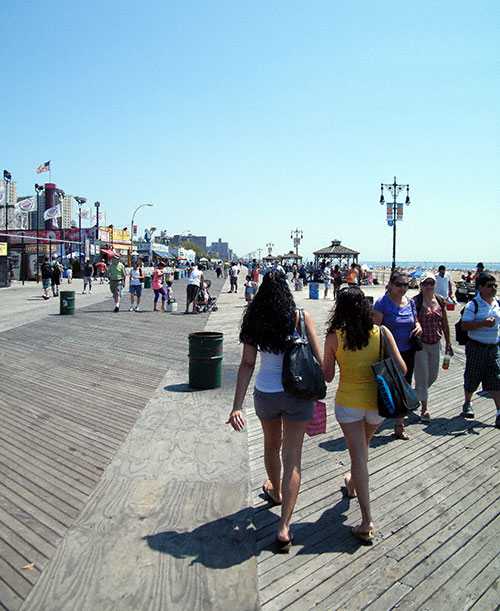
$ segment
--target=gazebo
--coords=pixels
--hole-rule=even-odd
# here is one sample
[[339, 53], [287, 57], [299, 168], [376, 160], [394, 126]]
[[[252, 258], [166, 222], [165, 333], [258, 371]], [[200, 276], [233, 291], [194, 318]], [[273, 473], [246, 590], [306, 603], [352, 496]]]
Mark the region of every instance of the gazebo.
[[324, 248], [313, 253], [315, 257], [315, 267], [318, 268], [321, 260], [331, 260], [338, 261], [341, 266], [345, 261], [348, 265], [351, 261], [357, 263], [359, 252], [341, 245], [341, 240], [333, 239], [331, 245]]
[[292, 251], [290, 251], [290, 252], [279, 257], [280, 260], [282, 265], [286, 266], [290, 265], [291, 267], [293, 264], [300, 265], [302, 262], [303, 257], [302, 256], [297, 254]]

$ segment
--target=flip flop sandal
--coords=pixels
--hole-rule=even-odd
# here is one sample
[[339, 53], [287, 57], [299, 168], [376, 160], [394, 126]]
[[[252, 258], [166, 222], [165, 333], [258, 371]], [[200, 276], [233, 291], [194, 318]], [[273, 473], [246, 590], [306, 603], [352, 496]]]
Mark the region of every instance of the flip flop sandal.
[[277, 501], [269, 494], [268, 489], [265, 485], [262, 486], [262, 490], [266, 498], [271, 504], [271, 505], [276, 506], [281, 505], [281, 503]]
[[364, 544], [367, 545], [372, 545], [374, 540], [373, 531], [371, 530], [365, 531], [357, 530], [355, 526], [351, 530], [352, 534], [360, 541]]
[[277, 553], [289, 553], [291, 549], [292, 545], [292, 542], [294, 538], [294, 535], [290, 533], [290, 538], [288, 541], [284, 541], [277, 539], [276, 540], [276, 547]]
[[404, 440], [409, 440], [410, 438], [403, 425], [396, 425], [394, 429], [394, 433], [393, 434], [397, 439]]

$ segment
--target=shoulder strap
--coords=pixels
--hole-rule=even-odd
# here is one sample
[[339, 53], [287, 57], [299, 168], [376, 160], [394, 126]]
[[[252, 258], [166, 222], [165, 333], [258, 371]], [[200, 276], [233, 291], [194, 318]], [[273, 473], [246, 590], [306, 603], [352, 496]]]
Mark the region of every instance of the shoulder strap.
[[418, 317], [422, 308], [423, 304], [423, 298], [422, 293], [418, 293], [416, 296], [414, 301], [416, 306], [417, 317]]
[[299, 312], [300, 332], [302, 338], [307, 338], [305, 323], [304, 310], [302, 308], [298, 310]]
[[478, 310], [478, 303], [476, 299], [474, 297], [472, 300], [474, 304], [474, 313], [477, 314]]

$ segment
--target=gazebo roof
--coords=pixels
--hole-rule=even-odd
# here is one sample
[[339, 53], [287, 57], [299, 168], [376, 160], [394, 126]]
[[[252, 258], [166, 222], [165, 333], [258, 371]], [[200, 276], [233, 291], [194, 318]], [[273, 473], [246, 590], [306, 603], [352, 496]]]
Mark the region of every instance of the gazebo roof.
[[291, 251], [288, 253], [280, 256], [281, 259], [300, 260], [303, 258], [301, 255], [298, 255], [292, 251]]
[[359, 252], [341, 245], [341, 241], [336, 239], [331, 241], [331, 245], [313, 253], [316, 256], [325, 256], [334, 257], [339, 256], [344, 257], [356, 256], [360, 254]]

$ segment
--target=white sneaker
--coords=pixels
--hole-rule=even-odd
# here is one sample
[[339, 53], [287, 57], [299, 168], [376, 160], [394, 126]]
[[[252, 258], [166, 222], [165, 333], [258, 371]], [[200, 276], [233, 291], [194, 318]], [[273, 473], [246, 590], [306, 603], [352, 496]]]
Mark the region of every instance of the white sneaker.
[[129, 309], [130, 312], [134, 311], [134, 307], [132, 304]]
[[135, 309], [136, 312], [140, 311], [139, 310], [139, 306], [136, 306]]

